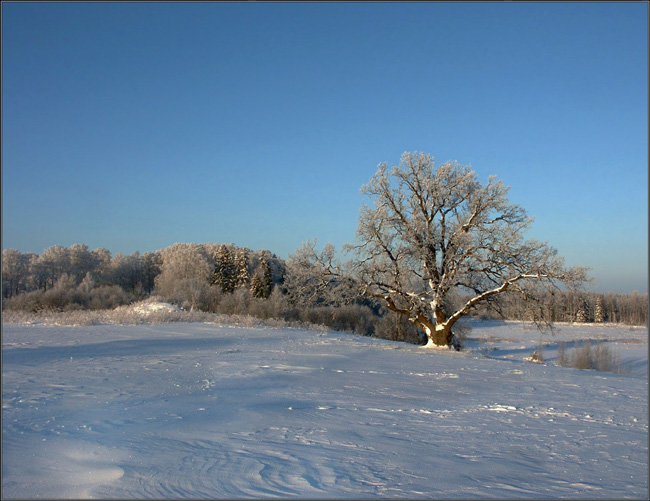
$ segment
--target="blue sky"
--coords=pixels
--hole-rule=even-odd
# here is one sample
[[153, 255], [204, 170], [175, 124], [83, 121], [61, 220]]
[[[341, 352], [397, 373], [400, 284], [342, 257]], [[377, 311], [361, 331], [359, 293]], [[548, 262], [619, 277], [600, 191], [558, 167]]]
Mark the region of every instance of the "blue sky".
[[47, 246], [80, 243], [124, 253], [161, 249], [176, 242], [230, 242], [255, 249], [266, 248], [285, 258], [309, 237], [339, 245], [353, 241], [362, 197], [359, 190], [382, 162], [397, 164], [403, 151], [425, 151], [441, 162], [452, 160], [471, 165], [483, 181], [493, 173], [510, 187], [510, 201], [521, 204], [536, 219], [528, 236], [550, 242], [570, 264], [593, 267], [594, 290], [619, 292], [648, 291], [648, 3], [4, 3], [2, 12], [2, 247], [40, 254]]

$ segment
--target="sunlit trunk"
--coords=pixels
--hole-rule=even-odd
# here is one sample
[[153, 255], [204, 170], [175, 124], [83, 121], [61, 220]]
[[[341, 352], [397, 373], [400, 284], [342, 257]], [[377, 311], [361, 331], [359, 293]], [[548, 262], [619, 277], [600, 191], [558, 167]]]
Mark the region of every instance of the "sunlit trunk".
[[452, 345], [453, 334], [451, 330], [451, 325], [447, 322], [441, 324], [437, 324], [429, 322], [419, 322], [418, 325], [425, 333], [427, 337], [427, 342], [426, 346], [430, 347], [433, 346], [438, 346], [443, 347]]
[[425, 333], [427, 337], [427, 342], [426, 346], [449, 346], [451, 339], [451, 327], [448, 323], [444, 310], [438, 305], [436, 301], [432, 301], [431, 305], [434, 315], [434, 319], [429, 319], [421, 316], [417, 319], [416, 323]]

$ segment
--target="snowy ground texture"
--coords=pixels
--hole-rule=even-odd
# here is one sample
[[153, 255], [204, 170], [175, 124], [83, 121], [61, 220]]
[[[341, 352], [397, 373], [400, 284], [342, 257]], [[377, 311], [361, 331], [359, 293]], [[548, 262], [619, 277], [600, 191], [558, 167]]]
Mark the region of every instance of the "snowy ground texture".
[[[67, 326], [3, 324], [2, 342], [2, 498], [254, 498], [277, 497], [322, 498], [648, 498], [648, 332], [646, 328], [559, 325], [555, 336], [541, 335], [527, 324], [474, 321], [466, 351], [436, 350], [342, 333], [287, 329], [231, 327], [205, 323]], [[557, 341], [566, 341], [568, 347], [585, 338], [606, 340], [628, 367], [624, 375], [556, 366]], [[525, 361], [540, 344], [545, 343], [543, 364]]]

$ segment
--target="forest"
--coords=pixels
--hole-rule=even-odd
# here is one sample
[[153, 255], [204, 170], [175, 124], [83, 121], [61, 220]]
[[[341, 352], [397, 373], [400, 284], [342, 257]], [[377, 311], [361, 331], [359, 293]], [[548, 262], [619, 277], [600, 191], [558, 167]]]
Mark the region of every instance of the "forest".
[[[390, 311], [371, 297], [349, 301], [332, 299], [332, 295], [306, 298], [298, 297], [296, 283], [300, 276], [294, 272], [291, 256], [287, 262], [268, 250], [254, 250], [229, 244], [207, 243], [178, 243], [152, 252], [113, 255], [105, 248], [90, 249], [86, 244], [75, 244], [69, 247], [52, 246], [39, 255], [6, 248], [2, 254], [2, 310], [19, 310], [32, 312], [110, 309], [154, 296], [186, 309], [227, 314], [249, 315], [260, 318], [276, 318], [324, 325], [334, 330], [346, 330], [363, 335], [420, 344], [424, 341], [422, 333], [405, 318]], [[648, 295], [635, 292], [624, 294], [566, 291], [559, 290], [547, 294], [533, 305], [520, 296], [505, 294], [496, 302], [476, 307], [471, 316], [525, 321], [537, 318], [533, 309], [542, 309], [543, 317], [551, 322], [601, 323], [605, 322], [647, 326], [648, 312]], [[448, 298], [448, 307], [451, 311], [466, 300], [466, 296], [458, 292]]]

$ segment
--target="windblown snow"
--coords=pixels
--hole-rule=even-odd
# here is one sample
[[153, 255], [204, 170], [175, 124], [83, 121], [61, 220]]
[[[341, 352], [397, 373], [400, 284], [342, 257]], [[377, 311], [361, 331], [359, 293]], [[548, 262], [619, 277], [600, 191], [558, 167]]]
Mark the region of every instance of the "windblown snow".
[[[465, 498], [469, 497], [504, 498], [648, 498], [648, 332], [645, 328], [561, 325], [555, 335], [541, 335], [523, 323], [475, 322], [464, 352], [442, 351], [343, 333], [273, 328], [243, 328], [204, 323], [181, 323], [74, 327], [3, 324], [2, 342], [2, 498], [250, 498], [273, 497], [326, 498]], [[619, 353], [628, 373], [616, 374], [556, 366], [558, 341], [570, 346], [585, 338], [604, 341]], [[524, 360], [542, 346], [545, 360], [537, 364]]]

